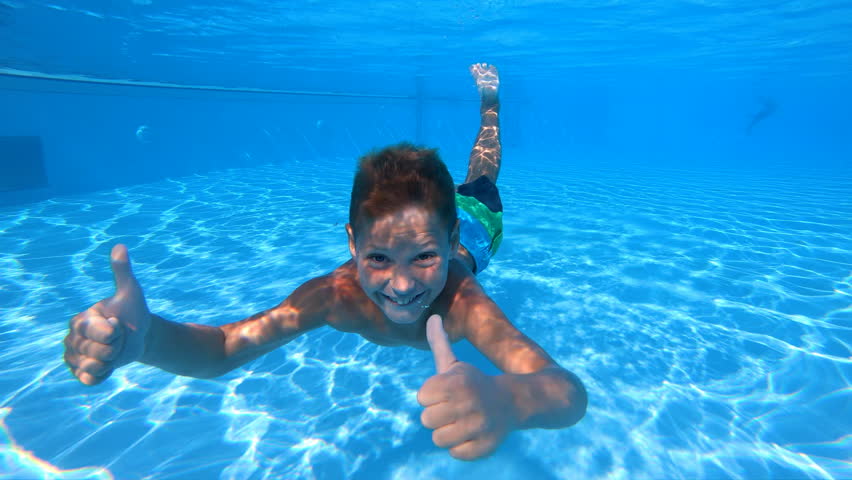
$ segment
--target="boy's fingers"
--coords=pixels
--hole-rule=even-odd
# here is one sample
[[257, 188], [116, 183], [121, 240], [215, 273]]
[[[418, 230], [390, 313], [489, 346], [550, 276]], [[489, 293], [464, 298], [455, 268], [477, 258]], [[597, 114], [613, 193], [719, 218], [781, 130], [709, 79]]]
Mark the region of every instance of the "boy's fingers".
[[440, 374], [445, 373], [457, 360], [453, 352], [446, 333], [443, 328], [441, 315], [431, 315], [427, 321], [426, 331], [427, 339], [434, 356], [437, 373]]
[[109, 377], [112, 372], [110, 369], [105, 375], [97, 376], [81, 370], [75, 370], [74, 373], [81, 382], [82, 383], [88, 386], [92, 386], [101, 383]]
[[112, 249], [110, 258], [111, 262], [111, 267], [114, 275], [115, 285], [117, 291], [125, 290], [133, 285], [135, 278], [133, 274], [128, 251], [126, 246], [122, 244], [117, 244]]
[[121, 325], [115, 318], [107, 319], [100, 315], [96, 314], [91, 314], [77, 321], [74, 327], [76, 332], [81, 336], [90, 340], [103, 344], [111, 344], [121, 337], [122, 329]]
[[88, 357], [105, 362], [109, 362], [115, 359], [120, 351], [121, 344], [117, 342], [113, 344], [104, 344], [86, 339], [80, 338], [73, 347], [76, 352], [83, 356]]
[[76, 368], [77, 373], [87, 373], [95, 377], [102, 377], [105, 375], [110, 373], [112, 369], [108, 364], [92, 358], [86, 357], [81, 357]]

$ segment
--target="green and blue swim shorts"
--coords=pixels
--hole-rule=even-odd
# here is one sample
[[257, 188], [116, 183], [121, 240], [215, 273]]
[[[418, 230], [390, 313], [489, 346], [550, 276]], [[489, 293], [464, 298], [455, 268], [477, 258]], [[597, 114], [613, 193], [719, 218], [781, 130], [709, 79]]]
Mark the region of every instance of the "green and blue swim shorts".
[[498, 249], [503, 238], [503, 208], [498, 189], [494, 183], [485, 176], [481, 176], [471, 182], [457, 186], [456, 194], [457, 213], [460, 225], [460, 242], [471, 254], [475, 263], [474, 273], [478, 273], [484, 270]]

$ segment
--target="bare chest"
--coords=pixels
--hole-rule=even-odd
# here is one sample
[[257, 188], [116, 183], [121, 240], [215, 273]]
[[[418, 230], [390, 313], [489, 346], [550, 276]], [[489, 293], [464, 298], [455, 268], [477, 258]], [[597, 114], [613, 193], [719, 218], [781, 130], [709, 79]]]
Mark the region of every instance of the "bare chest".
[[[376, 305], [364, 295], [360, 287], [354, 281], [354, 269], [345, 278], [352, 279], [344, 290], [350, 294], [338, 297], [341, 301], [334, 310], [337, 314], [329, 318], [329, 325], [339, 330], [358, 334], [368, 341], [384, 346], [408, 346], [422, 350], [430, 350], [426, 334], [426, 320], [432, 314], [442, 315], [445, 330], [451, 342], [457, 341], [461, 336], [452, 309], [447, 289], [433, 304], [432, 308], [417, 321], [411, 324], [397, 324], [388, 319]], [[447, 282], [452, 285], [456, 282]]]
[[[418, 321], [409, 325], [403, 325], [395, 324], [378, 312], [373, 315], [360, 315], [356, 318], [350, 318], [346, 325], [331, 325], [339, 330], [358, 334], [370, 342], [384, 346], [407, 346], [426, 351], [430, 350], [426, 334], [426, 320], [431, 313], [426, 315]], [[445, 312], [441, 315], [444, 319], [444, 325], [451, 343], [458, 340], [459, 336], [453, 327], [453, 323]]]
[[363, 331], [358, 333], [365, 339], [373, 343], [384, 346], [407, 346], [416, 348], [422, 350], [429, 350], [430, 348], [425, 336], [424, 334], [422, 338], [406, 338], [382, 332], [372, 331]]

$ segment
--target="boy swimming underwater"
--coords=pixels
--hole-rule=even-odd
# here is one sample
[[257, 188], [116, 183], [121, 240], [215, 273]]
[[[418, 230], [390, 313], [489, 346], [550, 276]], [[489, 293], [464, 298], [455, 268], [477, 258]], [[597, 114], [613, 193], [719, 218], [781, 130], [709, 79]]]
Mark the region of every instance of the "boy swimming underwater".
[[[481, 97], [481, 127], [471, 154], [466, 182], [455, 189], [449, 173], [435, 151], [402, 144], [363, 156], [353, 182], [347, 231], [352, 258], [329, 274], [307, 281], [276, 307], [219, 327], [169, 321], [149, 311], [140, 285], [133, 274], [126, 246], [116, 245], [110, 254], [117, 292], [72, 318], [65, 342], [65, 360], [73, 374], [86, 386], [101, 383], [122, 365], [137, 361], [180, 375], [202, 378], [218, 377], [283, 345], [309, 330], [328, 325], [340, 331], [353, 332], [381, 345], [405, 345], [433, 351], [437, 372], [420, 389], [416, 398], [424, 408], [420, 422], [433, 431], [433, 442], [456, 458], [470, 460], [490, 455], [511, 430], [534, 428], [562, 428], [575, 424], [585, 414], [587, 399], [583, 384], [575, 375], [557, 365], [542, 348], [515, 328], [477, 282], [474, 274], [483, 271], [502, 240], [502, 204], [495, 184], [500, 168], [498, 73], [495, 67], [479, 63], [470, 67]], [[455, 359], [450, 343], [465, 338], [505, 373], [490, 377], [472, 365]]]

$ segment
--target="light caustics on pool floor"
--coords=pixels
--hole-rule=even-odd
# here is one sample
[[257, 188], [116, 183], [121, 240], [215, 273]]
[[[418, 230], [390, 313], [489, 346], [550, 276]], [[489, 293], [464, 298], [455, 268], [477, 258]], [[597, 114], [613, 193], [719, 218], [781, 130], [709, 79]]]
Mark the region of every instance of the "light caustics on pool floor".
[[[428, 352], [380, 347], [327, 328], [315, 331], [221, 379], [204, 381], [175, 377], [140, 364], [121, 369], [105, 385], [85, 389], [61, 366], [62, 340], [69, 317], [111, 292], [108, 249], [119, 241], [127, 244], [152, 310], [174, 320], [222, 324], [275, 305], [304, 280], [326, 272], [348, 258], [344, 232], [351, 172], [349, 160], [227, 171], [2, 209], [0, 217], [0, 359], [4, 366], [0, 402], [10, 439], [0, 445], [7, 467], [34, 472], [49, 468], [126, 478], [438, 478], [465, 475], [471, 478], [512, 478], [520, 472], [534, 472], [537, 478], [841, 478], [851, 476], [852, 407], [852, 205], [846, 195], [852, 179], [838, 176], [711, 174], [657, 171], [568, 169], [545, 173], [506, 168], [500, 182], [506, 214], [506, 241], [480, 281], [515, 324], [586, 382], [590, 395], [589, 413], [577, 427], [563, 430], [536, 430], [512, 434], [494, 457], [475, 463], [459, 463], [431, 444], [429, 432], [420, 427], [416, 391], [434, 371]], [[456, 344], [458, 357], [487, 369], [469, 345]]]

